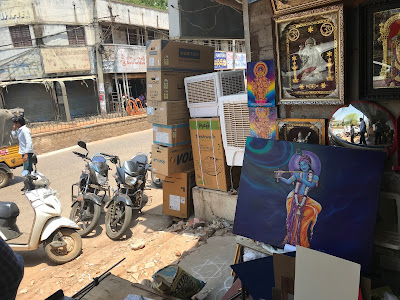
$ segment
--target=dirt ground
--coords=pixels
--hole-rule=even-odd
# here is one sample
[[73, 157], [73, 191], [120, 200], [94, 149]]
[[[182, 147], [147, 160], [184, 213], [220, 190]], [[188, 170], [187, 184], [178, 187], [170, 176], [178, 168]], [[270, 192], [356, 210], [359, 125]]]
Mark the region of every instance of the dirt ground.
[[[25, 273], [17, 295], [17, 300], [44, 299], [61, 288], [66, 296], [71, 296], [109, 268], [120, 260], [126, 258], [120, 265], [113, 269], [111, 273], [133, 282], [140, 282], [144, 279], [151, 279], [152, 275], [161, 268], [179, 260], [184, 252], [196, 248], [198, 241], [198, 236], [187, 234], [179, 234], [162, 230], [172, 223], [169, 217], [160, 215], [152, 216], [145, 213], [136, 219], [137, 224], [132, 230], [132, 236], [120, 241], [112, 241], [105, 234], [104, 223], [93, 237], [83, 239], [83, 252], [76, 260], [60, 266], [51, 264], [46, 257], [42, 246], [38, 251], [20, 253], [25, 261]], [[145, 248], [138, 250], [133, 250], [131, 245], [140, 240], [145, 242]]]

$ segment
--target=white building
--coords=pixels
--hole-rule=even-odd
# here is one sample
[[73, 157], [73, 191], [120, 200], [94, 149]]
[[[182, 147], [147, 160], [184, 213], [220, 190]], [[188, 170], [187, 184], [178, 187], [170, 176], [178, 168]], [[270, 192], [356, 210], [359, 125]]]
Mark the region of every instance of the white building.
[[[111, 104], [112, 92], [117, 90], [116, 86], [124, 86], [120, 79], [123, 77], [131, 95], [135, 97], [145, 89], [145, 44], [147, 40], [159, 38], [168, 38], [168, 12], [111, 0], [1, 0], [0, 8], [0, 107], [10, 108], [21, 107], [25, 109], [27, 119], [32, 122], [67, 119], [87, 115], [99, 113], [101, 106], [109, 111], [115, 109]], [[98, 65], [96, 55], [98, 51], [102, 55]], [[96, 83], [104, 81], [104, 85]]]

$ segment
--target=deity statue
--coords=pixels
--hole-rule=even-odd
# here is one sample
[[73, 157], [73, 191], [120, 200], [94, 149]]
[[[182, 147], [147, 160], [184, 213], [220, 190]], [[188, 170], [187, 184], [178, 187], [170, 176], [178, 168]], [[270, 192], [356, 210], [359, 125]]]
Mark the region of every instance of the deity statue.
[[305, 82], [310, 81], [314, 82], [317, 81], [322, 81], [324, 80], [322, 72], [327, 69], [327, 63], [322, 57], [321, 53], [317, 47], [315, 39], [310, 37], [305, 41], [305, 46], [301, 45], [299, 47], [300, 49], [298, 53], [302, 62], [302, 68], [298, 71], [299, 73], [298, 77], [301, 81]]
[[311, 133], [310, 131], [304, 139], [303, 136], [301, 132], [301, 130], [298, 134], [298, 137], [293, 139], [293, 142], [302, 143], [308, 143], [308, 138], [310, 137]]

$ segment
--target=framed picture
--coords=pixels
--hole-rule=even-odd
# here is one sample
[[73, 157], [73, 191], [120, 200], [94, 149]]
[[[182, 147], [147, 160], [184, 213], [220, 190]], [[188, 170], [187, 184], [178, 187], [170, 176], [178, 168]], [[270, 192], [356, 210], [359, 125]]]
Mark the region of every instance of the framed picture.
[[344, 62], [343, 19], [343, 5], [338, 5], [282, 16], [275, 18], [275, 50], [277, 65], [277, 92], [279, 104], [342, 104], [344, 100]]
[[278, 131], [277, 140], [283, 140], [293, 142], [325, 145], [326, 136], [325, 135], [325, 119], [278, 119], [277, 124], [277, 133]]
[[268, 107], [275, 106], [275, 75], [274, 60], [269, 60], [265, 61], [251, 62], [247, 63], [247, 73], [248, 95], [248, 107]]
[[264, 138], [269, 139], [276, 139], [276, 122], [278, 117], [277, 108], [275, 107], [249, 107], [250, 132], [252, 137]]
[[[361, 264], [364, 271], [368, 272], [372, 251], [376, 218], [380, 196], [380, 186], [387, 153], [380, 151], [369, 151], [312, 144], [302, 144], [278, 140], [253, 138], [247, 138], [233, 230], [234, 234], [243, 236], [281, 248], [287, 244], [304, 246]], [[363, 180], [353, 180], [359, 177]]]
[[304, 10], [319, 6], [322, 6], [329, 3], [337, 2], [337, 0], [271, 0], [271, 4], [274, 12], [274, 14], [284, 14], [291, 13], [297, 11]]
[[368, 1], [360, 5], [360, 38], [360, 77], [360, 98], [364, 100], [395, 99], [399, 99], [400, 87], [400, 0], [376, 0], [374, 1]]

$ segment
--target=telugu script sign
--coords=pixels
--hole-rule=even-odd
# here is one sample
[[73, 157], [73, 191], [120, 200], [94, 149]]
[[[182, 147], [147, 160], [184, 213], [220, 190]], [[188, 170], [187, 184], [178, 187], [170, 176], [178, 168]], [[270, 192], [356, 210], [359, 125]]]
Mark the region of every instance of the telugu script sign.
[[103, 56], [103, 69], [104, 73], [144, 73], [147, 71], [146, 62], [146, 48], [143, 46], [105, 46], [105, 52]]
[[23, 50], [15, 49], [10, 50], [6, 50], [1, 53], [0, 58], [1, 61], [9, 61], [4, 63], [0, 67], [0, 81], [17, 80], [21, 80], [39, 78], [43, 77], [43, 67], [42, 69], [40, 54], [38, 49]]
[[2, 0], [0, 3], [0, 25], [13, 25], [22, 23], [26, 24], [34, 21], [34, 16], [33, 11], [31, 6], [26, 5], [25, 1], [18, 0], [6, 1]]
[[78, 71], [90, 71], [91, 69], [90, 59], [89, 52], [87, 47], [83, 47], [81, 48], [61, 48], [41, 49], [42, 58], [43, 60], [44, 70], [46, 74], [53, 73], [75, 72]]

